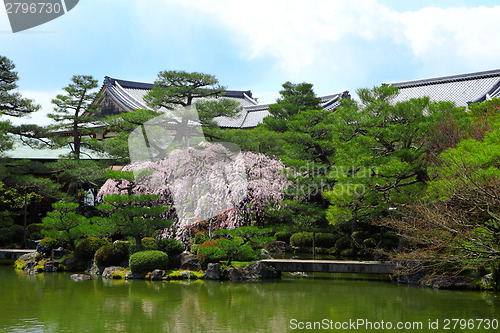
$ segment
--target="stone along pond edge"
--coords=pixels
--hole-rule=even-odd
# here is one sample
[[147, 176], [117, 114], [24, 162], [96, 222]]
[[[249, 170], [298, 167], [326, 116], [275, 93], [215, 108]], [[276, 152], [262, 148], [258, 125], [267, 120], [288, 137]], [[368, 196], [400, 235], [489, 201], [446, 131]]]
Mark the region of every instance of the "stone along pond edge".
[[[238, 281], [255, 281], [281, 279], [281, 271], [276, 270], [273, 266], [266, 264], [266, 260], [258, 261], [248, 264], [235, 263], [235, 267], [217, 263], [209, 263], [206, 270], [202, 270], [195, 254], [183, 253], [174, 258], [178, 265], [176, 269], [165, 270], [157, 269], [145, 274], [138, 274], [131, 271], [126, 265], [120, 266], [98, 267], [94, 265], [83, 274], [79, 273], [69, 276], [74, 280], [88, 280], [95, 276], [102, 275], [103, 279], [143, 280], [160, 281], [193, 280]], [[424, 271], [418, 271], [411, 274], [390, 275], [391, 281], [401, 284], [429, 287], [436, 289], [463, 290], [482, 290], [491, 291], [492, 278], [489, 274], [481, 277], [477, 276], [433, 276]], [[36, 251], [22, 255], [16, 262], [16, 268], [21, 269], [28, 274], [35, 274], [44, 272], [49, 273], [65, 271], [74, 271], [75, 258], [47, 259], [35, 261]], [[397, 263], [396, 266], [406, 265], [408, 263]], [[19, 262], [24, 262], [24, 267], [19, 266]]]

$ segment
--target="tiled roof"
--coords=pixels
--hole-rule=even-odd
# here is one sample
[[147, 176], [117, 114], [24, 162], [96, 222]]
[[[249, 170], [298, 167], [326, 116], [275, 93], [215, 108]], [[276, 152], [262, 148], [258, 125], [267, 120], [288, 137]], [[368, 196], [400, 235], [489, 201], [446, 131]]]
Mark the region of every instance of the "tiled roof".
[[321, 99], [321, 106], [323, 109], [333, 111], [337, 109], [340, 104], [340, 102], [342, 98], [350, 99], [351, 97], [348, 91], [343, 91], [345, 92], [320, 97]]
[[[106, 89], [116, 102], [129, 111], [132, 111], [136, 109], [148, 109], [148, 107], [144, 100], [144, 96], [154, 87], [154, 84], [116, 79], [108, 77], [105, 77], [102, 89], [100, 90]], [[239, 102], [242, 106], [255, 105], [258, 103], [252, 98], [252, 94], [250, 90], [246, 91], [241, 91], [227, 90], [224, 95], [219, 98], [235, 100]]]
[[481, 102], [490, 97], [500, 96], [500, 70], [487, 71], [464, 74], [419, 80], [384, 84], [385, 85], [391, 85], [399, 88], [399, 93], [394, 99], [395, 102], [408, 100], [412, 98], [417, 98], [426, 96], [430, 97], [432, 101], [450, 101], [454, 102], [456, 106], [467, 106], [471, 103]]
[[[242, 111], [237, 118], [219, 117], [214, 119], [222, 128], [253, 128], [262, 122], [265, 117], [271, 115], [268, 110], [271, 104], [259, 104], [261, 105], [244, 106]], [[343, 98], [350, 98], [349, 92], [345, 91], [346, 92], [319, 97], [321, 98], [320, 106], [326, 110], [335, 110], [340, 104], [340, 100]]]
[[[225, 94], [219, 98], [234, 100], [240, 103], [243, 108], [241, 112], [235, 118], [223, 117], [218, 117], [214, 119], [222, 128], [252, 128], [257, 126], [266, 116], [270, 115], [268, 109], [270, 104], [258, 104], [253, 98], [251, 90], [241, 91], [227, 90]], [[136, 109], [149, 109], [143, 98], [154, 86], [154, 84], [116, 79], [108, 77], [105, 77], [101, 91], [105, 90], [113, 100], [116, 103], [124, 110], [128, 111], [132, 111]], [[335, 110], [340, 104], [340, 98], [350, 97], [347, 91], [342, 93], [334, 94], [321, 97], [321, 106], [327, 110]]]

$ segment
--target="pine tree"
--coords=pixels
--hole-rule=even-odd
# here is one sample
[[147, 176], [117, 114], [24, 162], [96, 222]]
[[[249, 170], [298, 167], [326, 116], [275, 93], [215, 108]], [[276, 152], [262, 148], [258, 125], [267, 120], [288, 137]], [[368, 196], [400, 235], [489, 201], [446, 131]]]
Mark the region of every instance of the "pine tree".
[[[97, 81], [92, 76], [76, 75], [71, 78], [72, 83], [62, 89], [67, 93], [58, 95], [52, 102], [55, 106], [53, 113], [47, 115], [59, 124], [51, 127], [51, 131], [63, 133], [58, 133], [52, 137], [57, 146], [65, 146], [69, 145], [72, 151], [71, 157], [77, 160], [81, 159], [82, 147], [92, 148], [89, 138], [85, 138], [96, 131], [94, 124], [98, 119], [99, 111], [99, 105], [92, 103], [96, 100], [98, 93], [91, 91], [98, 87]], [[70, 136], [62, 135], [65, 131]]]
[[[180, 114], [180, 117], [172, 117], [170, 120], [174, 122], [178, 129], [177, 133], [184, 134], [188, 125], [189, 120], [196, 120], [201, 124], [206, 135], [210, 136], [210, 130], [218, 127], [214, 119], [217, 117], [233, 117], [241, 111], [241, 105], [237, 102], [229, 99], [219, 98], [224, 96], [226, 89], [220, 85], [218, 80], [215, 76], [207, 74], [194, 72], [190, 73], [183, 71], [161, 71], [158, 76], [153, 89], [144, 98], [150, 107], [156, 110], [162, 107], [169, 110], [188, 108], [196, 105], [197, 119], [191, 119], [192, 116], [187, 114]], [[173, 141], [178, 141], [183, 138], [177, 136]]]
[[15, 66], [13, 62], [4, 56], [0, 56], [0, 114], [16, 117], [21, 117], [36, 111], [40, 108], [38, 105], [33, 104], [33, 101], [22, 97], [20, 93], [12, 92], [14, 90], [18, 87], [16, 83], [18, 79], [18, 74], [14, 70]]

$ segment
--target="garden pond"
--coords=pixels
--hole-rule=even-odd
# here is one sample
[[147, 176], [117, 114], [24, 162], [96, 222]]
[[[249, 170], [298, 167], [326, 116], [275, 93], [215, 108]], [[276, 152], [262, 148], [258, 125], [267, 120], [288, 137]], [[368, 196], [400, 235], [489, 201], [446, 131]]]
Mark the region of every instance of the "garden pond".
[[484, 292], [446, 291], [402, 285], [363, 278], [358, 279], [341, 277], [337, 275], [299, 278], [284, 273], [283, 279], [267, 282], [240, 283], [207, 281], [175, 282], [104, 280], [100, 277], [85, 281], [72, 281], [69, 273], [46, 273], [35, 275], [27, 275], [8, 266], [0, 266], [0, 332], [236, 332], [328, 332], [333, 331], [356, 332], [498, 332], [500, 316], [500, 294]]

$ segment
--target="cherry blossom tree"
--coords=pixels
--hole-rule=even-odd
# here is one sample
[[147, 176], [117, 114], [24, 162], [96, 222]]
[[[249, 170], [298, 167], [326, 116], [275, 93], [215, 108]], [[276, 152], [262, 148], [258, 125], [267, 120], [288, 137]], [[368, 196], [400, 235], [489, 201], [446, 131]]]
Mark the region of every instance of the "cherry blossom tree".
[[[265, 207], [269, 205], [280, 205], [288, 182], [282, 173], [284, 166], [281, 161], [262, 154], [248, 152], [234, 153], [224, 144], [203, 142], [196, 146], [172, 151], [166, 158], [156, 161], [137, 162], [124, 167], [122, 171], [134, 171], [136, 182], [133, 188], [127, 190], [128, 179], [109, 179], [101, 188], [98, 195], [101, 197], [112, 194], [126, 194], [129, 190], [133, 194], [154, 194], [160, 196], [161, 204], [176, 208], [165, 212], [165, 219], [175, 220], [173, 226], [163, 232], [163, 237], [172, 236], [174, 232], [178, 236], [185, 232], [191, 225], [208, 220], [215, 229], [222, 228], [232, 229], [245, 225], [249, 225], [261, 218]], [[241, 169], [246, 177], [241, 176]]]

